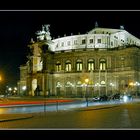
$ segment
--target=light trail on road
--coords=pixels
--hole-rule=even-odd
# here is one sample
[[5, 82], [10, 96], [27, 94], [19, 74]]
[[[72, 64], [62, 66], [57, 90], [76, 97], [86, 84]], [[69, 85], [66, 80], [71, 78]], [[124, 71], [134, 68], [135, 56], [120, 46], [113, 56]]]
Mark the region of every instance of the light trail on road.
[[[42, 104], [44, 103], [38, 104], [22, 104], [24, 105], [20, 104], [4, 106], [0, 106], [0, 114], [12, 114], [17, 113], [15, 114], [24, 113], [22, 114], [27, 113], [45, 112], [44, 111], [44, 107], [46, 112], [51, 111], [58, 111], [69, 110], [77, 108], [85, 108], [86, 106], [86, 102], [84, 101], [80, 101], [82, 102], [73, 102], [65, 103], [67, 102], [63, 103], [62, 102], [56, 103], [55, 102], [52, 104]], [[93, 106], [106, 105], [121, 104], [126, 103], [121, 101], [117, 100], [119, 101], [115, 100], [117, 101], [113, 101], [99, 102], [89, 102], [89, 107]]]

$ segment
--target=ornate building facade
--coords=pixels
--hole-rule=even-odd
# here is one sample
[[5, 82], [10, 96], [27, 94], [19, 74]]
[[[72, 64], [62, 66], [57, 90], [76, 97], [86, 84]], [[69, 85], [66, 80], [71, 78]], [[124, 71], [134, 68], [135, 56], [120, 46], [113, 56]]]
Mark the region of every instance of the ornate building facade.
[[73, 97], [85, 97], [87, 93], [89, 97], [106, 94], [107, 95], [118, 93], [125, 94], [129, 94], [138, 95], [140, 83], [140, 39], [134, 36], [125, 30], [123, 26], [120, 26], [120, 29], [99, 28], [96, 22], [94, 29], [85, 34], [66, 36], [60, 38], [54, 39], [51, 38], [49, 29], [49, 25], [42, 25], [42, 31], [36, 32], [37, 38], [36, 42], [32, 39], [28, 46], [30, 51], [29, 50], [28, 60], [26, 64], [20, 66], [20, 81], [18, 82], [20, 95], [39, 96], [46, 96]]

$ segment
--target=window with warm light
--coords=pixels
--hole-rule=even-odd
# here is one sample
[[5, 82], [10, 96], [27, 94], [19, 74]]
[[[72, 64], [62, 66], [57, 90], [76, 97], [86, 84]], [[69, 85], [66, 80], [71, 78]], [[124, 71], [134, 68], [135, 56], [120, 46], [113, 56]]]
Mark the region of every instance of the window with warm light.
[[100, 70], [102, 71], [106, 70], [106, 60], [104, 59], [100, 59]]
[[67, 71], [71, 71], [71, 61], [69, 60], [67, 60], [65, 64], [65, 70]]
[[95, 61], [93, 59], [89, 59], [88, 62], [88, 71], [96, 70], [95, 69]]
[[82, 60], [77, 60], [76, 65], [77, 71], [82, 71], [83, 67], [83, 65]]
[[58, 61], [56, 64], [56, 70], [57, 72], [61, 71], [61, 63]]

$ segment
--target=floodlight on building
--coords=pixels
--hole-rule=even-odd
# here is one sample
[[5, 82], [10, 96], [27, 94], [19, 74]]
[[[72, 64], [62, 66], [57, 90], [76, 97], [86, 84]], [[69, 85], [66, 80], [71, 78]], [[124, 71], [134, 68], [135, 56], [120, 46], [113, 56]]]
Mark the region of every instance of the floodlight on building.
[[22, 89], [23, 90], [25, 91], [26, 90], [26, 86], [23, 86]]
[[110, 86], [116, 86], [112, 83], [110, 83]]
[[128, 98], [125, 94], [123, 97], [123, 101], [126, 102], [128, 101]]
[[88, 96], [88, 90], [87, 90], [89, 82], [89, 79], [87, 78], [85, 79], [86, 87], [86, 91], [85, 95], [86, 99], [86, 105], [88, 108], [88, 98], [89, 94]]
[[134, 86], [134, 84], [135, 83], [131, 82], [130, 81], [129, 86]]
[[134, 86], [140, 86], [140, 83], [136, 81], [134, 84]]
[[102, 86], [98, 83], [96, 83], [95, 86]]
[[85, 81], [88, 85], [89, 80], [90, 79], [85, 79]]
[[12, 88], [10, 87], [7, 89], [10, 91], [12, 91]]
[[15, 92], [17, 89], [17, 87], [14, 87]]

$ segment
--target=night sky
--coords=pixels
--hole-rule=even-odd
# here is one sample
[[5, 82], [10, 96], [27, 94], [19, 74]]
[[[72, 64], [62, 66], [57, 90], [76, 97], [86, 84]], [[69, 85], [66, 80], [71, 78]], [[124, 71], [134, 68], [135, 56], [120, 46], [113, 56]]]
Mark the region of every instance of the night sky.
[[0, 73], [3, 78], [3, 83], [12, 86], [16, 85], [16, 84], [19, 79], [19, 69], [20, 65], [25, 64], [27, 60], [26, 56], [28, 55], [27, 50], [28, 50], [27, 46], [32, 36], [35, 40], [35, 32], [41, 29], [42, 24], [50, 24], [50, 30], [51, 36], [55, 38], [64, 36], [64, 34], [69, 35], [73, 33], [74, 35], [79, 33], [83, 34], [93, 29], [96, 20], [98, 23], [99, 27], [110, 28], [114, 28], [119, 29], [120, 25], [124, 25], [125, 30], [137, 37], [140, 38], [140, 11], [93, 11], [95, 10], [89, 11], [59, 11], [61, 10], [53, 11], [20, 11], [16, 11], [13, 10], [9, 11], [0, 11]]

